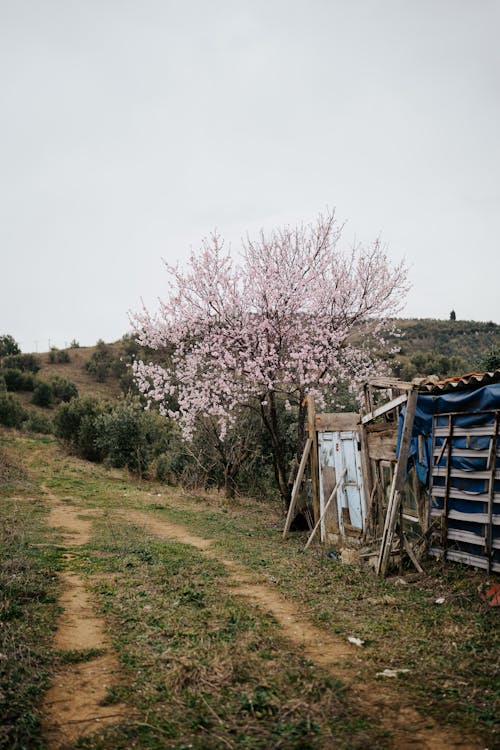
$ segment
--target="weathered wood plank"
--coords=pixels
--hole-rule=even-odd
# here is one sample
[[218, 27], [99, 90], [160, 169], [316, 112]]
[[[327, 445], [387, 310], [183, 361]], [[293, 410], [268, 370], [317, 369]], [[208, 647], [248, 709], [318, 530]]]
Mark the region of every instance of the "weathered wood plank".
[[394, 378], [376, 378], [374, 379], [370, 379], [369, 384], [372, 387], [382, 389], [393, 389], [401, 391], [411, 391], [416, 388], [416, 384], [406, 381], [398, 380]]
[[[453, 437], [483, 436], [492, 436], [494, 433], [494, 424], [471, 427], [456, 427], [453, 432]], [[435, 428], [435, 437], [449, 437], [449, 426], [440, 426]]]
[[[492, 474], [492, 471], [482, 471], [450, 469], [450, 478], [456, 478], [474, 480], [489, 480]], [[432, 473], [434, 477], [446, 477], [446, 466], [442, 466], [440, 467], [433, 467]], [[500, 479], [500, 469], [493, 472], [496, 480]]]
[[359, 427], [360, 417], [358, 413], [344, 412], [346, 413], [320, 413], [316, 414], [315, 419], [316, 430], [320, 432], [331, 431], [331, 432], [342, 431], [357, 431], [358, 427]]
[[292, 522], [296, 504], [300, 491], [303, 476], [312, 445], [312, 439], [308, 438], [305, 445], [298, 471], [292, 490], [290, 506], [289, 507], [283, 533], [283, 539], [286, 539]]
[[405, 393], [390, 401], [371, 412], [362, 417], [361, 421], [364, 425], [372, 421], [376, 418], [383, 415], [392, 410], [400, 406], [407, 401], [408, 395]]
[[[479, 502], [484, 503], [488, 502], [488, 494], [484, 492], [482, 493], [475, 493], [463, 491], [453, 488], [449, 492], [449, 498], [459, 500], [468, 500], [474, 502]], [[445, 497], [445, 486], [433, 486], [431, 495], [432, 497], [441, 498]], [[500, 500], [500, 494], [498, 491], [495, 495], [494, 501], [497, 502]]]
[[[326, 536], [329, 532], [339, 534], [339, 526], [337, 502], [335, 497], [330, 506], [329, 510], [324, 519], [324, 526], [325, 534]], [[321, 469], [323, 492], [323, 497], [327, 498], [331, 496], [334, 487], [336, 483], [336, 475], [335, 468], [330, 466], [322, 466]], [[323, 538], [323, 528], [321, 529], [322, 537], [322, 541], [326, 541]]]
[[406, 474], [407, 462], [418, 396], [417, 390], [413, 390], [409, 393], [404, 420], [401, 441], [400, 450], [389, 498], [377, 568], [377, 574], [386, 575], [398, 514], [402, 491]]
[[404, 547], [411, 561], [416, 569], [419, 573], [423, 573], [424, 571], [417, 558], [412, 547], [405, 534], [403, 534], [403, 541]]
[[[396, 462], [397, 432], [397, 425], [374, 425], [368, 427], [366, 434], [367, 451], [370, 459], [390, 461]], [[374, 427], [382, 428], [384, 429], [373, 430]]]
[[314, 521], [320, 517], [320, 496], [319, 473], [318, 443], [315, 419], [315, 401], [313, 396], [309, 395], [307, 398], [307, 405], [308, 425], [309, 437], [312, 441], [310, 462], [311, 462], [311, 485]]
[[326, 514], [331, 503], [335, 497], [338, 489], [343, 479], [347, 472], [347, 467], [345, 467], [341, 473], [339, 478], [336, 483], [334, 488], [327, 502], [324, 507], [323, 512], [321, 515], [312, 531], [310, 536], [304, 548], [307, 549], [311, 543], [320, 525]]
[[[448, 513], [448, 519], [475, 523], [480, 524], [487, 524], [489, 521], [489, 514], [484, 512], [472, 513], [464, 512], [450, 509]], [[438, 518], [443, 516], [443, 511], [438, 509], [431, 509], [431, 518]], [[492, 515], [491, 522], [494, 525], [500, 525], [500, 515]]]

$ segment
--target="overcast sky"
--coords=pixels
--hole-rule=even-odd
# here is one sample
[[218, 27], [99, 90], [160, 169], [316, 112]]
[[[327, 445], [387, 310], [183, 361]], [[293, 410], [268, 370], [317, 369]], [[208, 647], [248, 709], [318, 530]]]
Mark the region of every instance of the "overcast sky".
[[237, 251], [240, 236], [277, 225], [311, 220], [328, 205], [347, 223], [345, 238], [369, 242], [381, 233], [391, 259], [407, 258], [412, 285], [405, 316], [448, 318], [453, 307], [459, 319], [500, 321], [500, 42], [500, 0], [0, 0], [0, 333], [11, 333], [26, 351], [61, 347], [75, 338], [83, 345], [118, 338], [129, 329], [127, 311], [139, 309], [141, 296], [150, 307], [167, 289], [162, 258], [182, 261], [215, 226]]

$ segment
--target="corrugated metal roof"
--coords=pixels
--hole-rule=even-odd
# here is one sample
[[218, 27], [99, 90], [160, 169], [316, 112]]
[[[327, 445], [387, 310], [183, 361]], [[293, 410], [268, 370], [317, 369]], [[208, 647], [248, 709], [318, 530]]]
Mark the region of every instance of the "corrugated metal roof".
[[456, 390], [478, 388], [491, 383], [500, 381], [500, 369], [493, 372], [487, 372], [483, 373], [473, 372], [458, 376], [441, 380], [435, 380], [431, 378], [423, 379], [415, 382], [419, 390], [437, 393]]

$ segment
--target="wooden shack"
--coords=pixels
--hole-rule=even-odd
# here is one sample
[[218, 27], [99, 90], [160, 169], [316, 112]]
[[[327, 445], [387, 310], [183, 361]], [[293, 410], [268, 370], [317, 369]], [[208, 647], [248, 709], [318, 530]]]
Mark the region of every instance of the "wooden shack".
[[500, 573], [500, 447], [498, 443], [500, 404], [500, 371], [493, 373], [474, 373], [441, 381], [430, 378], [410, 383], [388, 378], [372, 379], [364, 385], [365, 409], [360, 413], [315, 413], [313, 400], [309, 400], [309, 437], [294, 488], [284, 533], [286, 538], [307, 462], [310, 468], [314, 517], [314, 527], [309, 543], [317, 532], [322, 542], [332, 544], [367, 545], [377, 550], [377, 572], [385, 575], [394, 557], [408, 556], [417, 569], [421, 569], [418, 559], [423, 550], [429, 550], [431, 554]]

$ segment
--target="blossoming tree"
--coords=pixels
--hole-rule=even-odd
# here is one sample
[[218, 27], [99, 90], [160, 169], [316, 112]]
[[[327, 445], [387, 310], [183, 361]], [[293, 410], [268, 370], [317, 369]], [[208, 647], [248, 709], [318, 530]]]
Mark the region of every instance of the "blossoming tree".
[[294, 480], [287, 465], [278, 409], [298, 409], [297, 454], [300, 458], [304, 436], [304, 396], [310, 392], [321, 402], [325, 392], [333, 393], [339, 380], [360, 383], [375, 366], [362, 335], [368, 331], [372, 340], [381, 334], [384, 317], [392, 316], [400, 309], [407, 290], [407, 270], [404, 263], [391, 265], [378, 239], [367, 247], [341, 248], [342, 227], [331, 210], [309, 226], [287, 227], [244, 241], [240, 258], [234, 260], [216, 233], [203, 242], [200, 253], [192, 253], [186, 269], [168, 266], [170, 292], [154, 315], [145, 309], [132, 320], [140, 344], [166, 353], [163, 365], [139, 361], [133, 366], [140, 390], [159, 405], [161, 411], [178, 421], [187, 440], [191, 438], [197, 418], [204, 414], [216, 419], [222, 436], [243, 408], [258, 409], [262, 424], [269, 434], [278, 489], [287, 503]]

